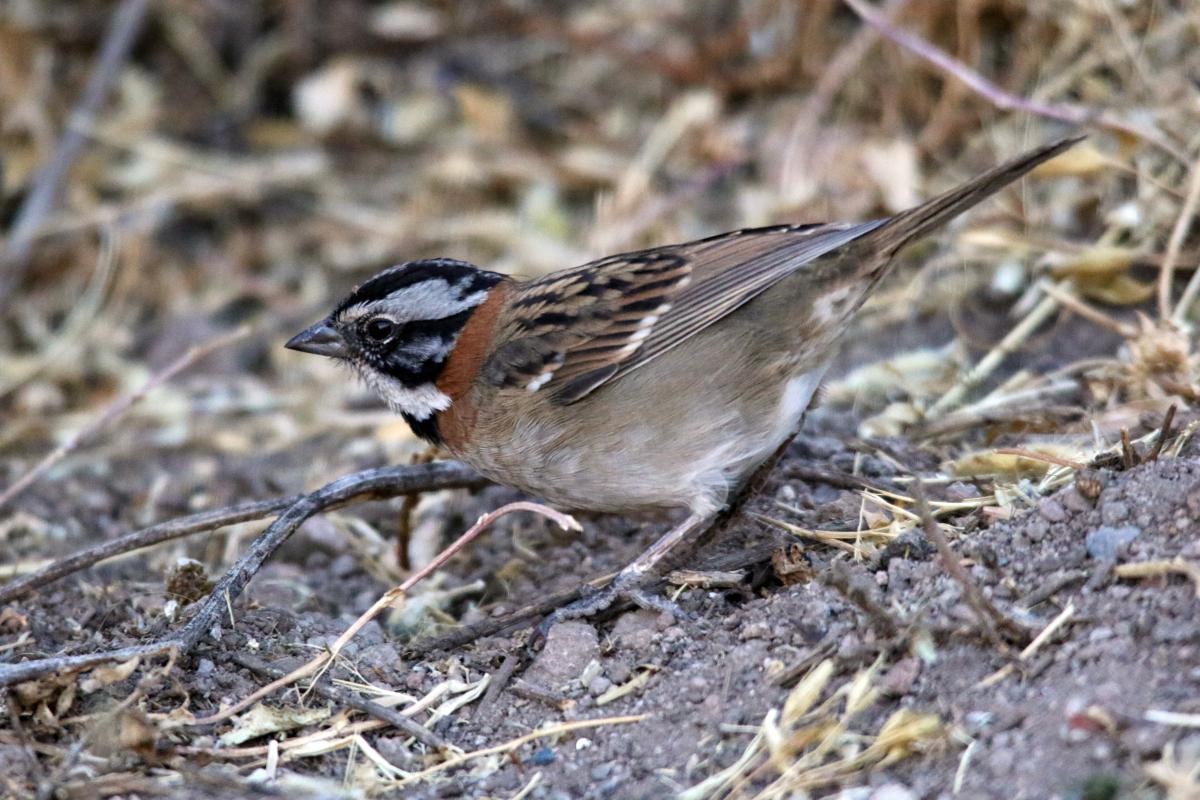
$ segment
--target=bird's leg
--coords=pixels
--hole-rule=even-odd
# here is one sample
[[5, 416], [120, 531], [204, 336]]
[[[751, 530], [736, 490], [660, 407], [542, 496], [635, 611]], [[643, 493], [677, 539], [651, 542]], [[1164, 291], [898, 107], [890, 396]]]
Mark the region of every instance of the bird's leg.
[[743, 481], [720, 512], [714, 525], [724, 525], [736, 517], [748, 501], [764, 489], [768, 478], [790, 446], [799, 430], [793, 433], [766, 459], [760, 464], [748, 478]]
[[798, 431], [790, 436], [739, 485], [723, 508], [715, 512], [694, 513], [677, 526], [671, 529], [616, 575], [605, 588], [591, 593], [547, 615], [536, 627], [531, 645], [543, 641], [553, 625], [559, 622], [591, 616], [607, 608], [619, 599], [624, 598], [631, 600], [642, 608], [669, 612], [677, 618], [685, 618], [689, 615], [667, 598], [645, 589], [647, 578], [655, 573], [658, 565], [676, 546], [687, 540], [697, 538], [708, 531], [725, 525], [737, 515], [748, 500], [762, 490], [769, 475], [788, 448]]

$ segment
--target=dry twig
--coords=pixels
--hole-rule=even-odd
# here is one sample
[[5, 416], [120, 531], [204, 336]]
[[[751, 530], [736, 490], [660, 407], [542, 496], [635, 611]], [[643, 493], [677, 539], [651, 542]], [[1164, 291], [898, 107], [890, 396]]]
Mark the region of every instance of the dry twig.
[[329, 649], [286, 675], [257, 690], [242, 700], [214, 714], [193, 720], [192, 725], [205, 725], [214, 724], [228, 718], [275, 691], [321, 670], [333, 661], [348, 642], [369, 622], [382, 611], [403, 603], [409, 590], [437, 570], [500, 517], [518, 511], [530, 511], [543, 515], [557, 523], [565, 530], [580, 530], [579, 524], [571, 517], [541, 504], [519, 501], [501, 507], [482, 516], [464, 533], [430, 562], [407, 578], [403, 583], [387, 592], [342, 633]]
[[864, 0], [842, 0], [864, 21], [880, 30], [885, 36], [961, 82], [999, 108], [1020, 111], [1076, 125], [1093, 125], [1147, 141], [1184, 163], [1190, 159], [1159, 131], [1146, 128], [1119, 118], [1108, 111], [1072, 104], [1050, 104], [1011, 94], [967, 65], [925, 40], [891, 24]]
[[895, 640], [899, 633], [899, 627], [893, 618], [874, 596], [874, 585], [860, 570], [856, 576], [844, 561], [834, 561], [821, 577], [823, 581], [835, 589], [854, 605], [863, 611], [881, 637], [890, 642]]
[[1164, 559], [1140, 562], [1134, 562], [1117, 565], [1113, 571], [1116, 576], [1123, 578], [1141, 578], [1154, 577], [1172, 573], [1186, 575], [1194, 584], [1196, 597], [1200, 600], [1200, 566], [1179, 557], [1170, 560]]
[[23, 597], [57, 580], [111, 558], [179, 538], [244, 522], [262, 519], [275, 515], [301, 500], [305, 495], [293, 495], [288, 497], [248, 502], [177, 518], [126, 534], [61, 558], [29, 574], [0, 586], [0, 604]]
[[982, 592], [968, 574], [937, 523], [925, 497], [923, 488], [918, 481], [913, 483], [913, 492], [926, 537], [937, 549], [943, 565], [949, 575], [959, 584], [965, 600], [975, 613], [986, 637], [996, 646], [1003, 647], [1000, 632], [1009, 640], [1019, 642], [1028, 641], [1029, 635], [1027, 630], [993, 604]]
[[77, 672], [113, 661], [124, 661], [134, 657], [160, 655], [171, 651], [188, 652], [197, 646], [218, 624], [232, 602], [275, 550], [311, 516], [356, 500], [384, 499], [414, 492], [467, 486], [478, 480], [478, 476], [466, 466], [457, 462], [437, 462], [425, 465], [385, 468], [355, 473], [332, 482], [295, 502], [254, 542], [245, 556], [226, 573], [190, 620], [179, 630], [152, 642], [88, 654], [55, 656], [0, 666], [0, 688], [51, 674]]

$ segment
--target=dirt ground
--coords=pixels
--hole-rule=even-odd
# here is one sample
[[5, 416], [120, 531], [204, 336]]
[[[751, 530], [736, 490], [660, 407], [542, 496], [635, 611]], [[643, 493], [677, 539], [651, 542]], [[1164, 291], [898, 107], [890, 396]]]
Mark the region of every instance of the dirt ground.
[[[991, 525], [981, 520], [954, 544], [982, 592], [1037, 632], [1070, 606], [1072, 614], [1030, 658], [991, 641], [929, 544], [914, 531], [849, 567], [850, 581], [868, 594], [890, 623], [873, 619], [828, 577], [838, 551], [780, 533], [747, 515], [760, 513], [812, 528], [855, 529], [862, 502], [857, 491], [822, 482], [813, 472], [889, 486], [901, 458], [929, 459], [902, 438], [868, 445], [855, 438], [856, 415], [825, 406], [811, 413], [803, 432], [747, 513], [676, 565], [700, 569], [741, 563], [746, 577], [735, 588], [684, 590], [677, 599], [695, 620], [629, 608], [606, 620], [559, 624], [536, 656], [526, 651], [526, 631], [493, 636], [451, 651], [407, 656], [405, 642], [419, 622], [372, 623], [356, 637], [331, 675], [421, 696], [449, 680], [469, 684], [516, 667], [500, 695], [468, 703], [433, 728], [467, 752], [504, 742], [549, 723], [640, 714], [639, 721], [550, 737], [392, 792], [414, 797], [511, 797], [533, 781], [530, 798], [668, 797], [699, 783], [740, 758], [767, 712], [784, 706], [795, 682], [822, 659], [830, 659], [834, 686], [873, 665], [878, 699], [851, 720], [851, 728], [868, 736], [899, 708], [935, 716], [941, 726], [908, 757], [813, 786], [817, 795], [872, 798], [936, 797], [1061, 798], [1154, 797], [1142, 768], [1170, 752], [1184, 765], [1200, 744], [1189, 730], [1146, 718], [1153, 709], [1195, 715], [1200, 669], [1197, 585], [1177, 574], [1132, 581], [1114, 576], [1115, 563], [1200, 558], [1200, 448], [1194, 440], [1177, 456], [1123, 470], [1094, 471], [1098, 495], [1070, 485]], [[184, 704], [198, 715], [248, 694], [267, 680], [237, 660], [246, 654], [288, 670], [331, 641], [387, 587], [363, 568], [364, 547], [340, 525], [319, 517], [302, 529], [231, 608], [231, 623], [153, 684], [143, 712], [161, 715]], [[66, 795], [220, 797], [257, 795], [332, 796], [360, 791], [341, 777], [372, 768], [346, 750], [287, 762], [293, 784], [255, 785], [251, 760], [240, 766], [184, 758], [215, 743], [201, 728], [137, 735], [112, 707], [133, 692], [143, 672], [75, 696], [69, 707], [28, 717], [23, 724], [30, 742], [51, 742], [82, 735], [87, 754], [57, 776], [10, 736], [0, 746], [11, 796], [52, 779]], [[3, 536], [17, 557], [47, 554], [34, 520], [71, 520], [48, 537], [61, 554], [146, 516], [181, 512], [196, 503], [186, 484], [200, 480], [208, 504], [244, 497], [249, 488], [303, 489], [315, 468], [303, 450], [265, 458], [221, 459], [217, 469], [201, 453], [180, 453], [159, 466], [178, 477], [151, 498], [138, 491], [150, 477], [145, 459], [71, 466], [48, 487], [28, 494]], [[510, 517], [449, 564], [442, 590], [483, 580], [483, 587], [443, 609], [467, 621], [500, 614], [542, 595], [620, 568], [667, 524], [589, 517], [580, 536], [564, 534], [547, 521]], [[161, 631], [169, 565], [184, 552], [205, 561], [228, 545], [221, 536], [103, 567], [6, 606], [5, 659], [120, 646]], [[513, 497], [496, 487], [438, 506], [448, 529]], [[385, 731], [370, 737], [376, 751], [400, 769], [414, 770], [422, 760], [402, 736]], [[383, 532], [396, 526], [397, 503], [380, 503], [354, 512]], [[801, 573], [783, 577], [770, 556], [797, 547]], [[331, 435], [311, 444], [312, 453], [348, 446]], [[909, 324], [905, 336], [936, 335], [938, 326]], [[942, 497], [976, 493], [962, 482], [939, 490]], [[631, 691], [601, 706], [605, 693], [633, 682]], [[1052, 350], [1073, 339], [1069, 325], [1055, 336]], [[274, 702], [296, 709], [298, 697], [288, 692]], [[55, 709], [62, 686], [39, 700]], [[134, 744], [113, 742], [114, 730]]]

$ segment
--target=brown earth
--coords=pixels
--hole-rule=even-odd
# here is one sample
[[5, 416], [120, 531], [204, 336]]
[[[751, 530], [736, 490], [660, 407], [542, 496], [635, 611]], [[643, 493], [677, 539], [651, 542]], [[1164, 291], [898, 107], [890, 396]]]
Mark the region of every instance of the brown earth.
[[[865, 787], [844, 797], [948, 797], [960, 772], [962, 797], [1133, 797], [1145, 783], [1141, 765], [1158, 759], [1171, 741], [1185, 757], [1200, 744], [1187, 730], [1144, 719], [1151, 708], [1195, 714], [1200, 655], [1196, 586], [1179, 576], [1124, 581], [1113, 575], [1113, 563], [1200, 557], [1200, 449], [1192, 442], [1181, 455], [1118, 472], [1098, 470], [1099, 495], [1090, 498], [1071, 485], [994, 525], [978, 519], [955, 544], [983, 592], [1037, 632], [1071, 603], [1075, 613], [1029, 660], [992, 643], [924, 538], [913, 532], [860, 563], [822, 545], [802, 542], [805, 579], [783, 586], [768, 556], [791, 542], [745, 515], [683, 560], [682, 566], [726, 565], [758, 552], [736, 589], [685, 590], [678, 599], [694, 620], [629, 609], [610, 619], [557, 625], [540, 655], [528, 656], [525, 631], [486, 638], [470, 646], [413, 658], [384, 625], [372, 623], [354, 640], [334, 674], [420, 695], [449, 678], [475, 681], [516, 657], [517, 675], [496, 698], [470, 704], [433, 727], [465, 751], [496, 744], [551, 722], [643, 713], [642, 722], [583, 731], [523, 746], [509, 759], [483, 761], [400, 793], [406, 796], [509, 797], [540, 772], [532, 797], [667, 797], [735, 762], [768, 710], [781, 707], [791, 691], [779, 681], [790, 668], [832, 658], [835, 685], [880, 658], [877, 681], [884, 694], [854, 725], [868, 733], [899, 707], [936, 714], [946, 731], [922, 753], [818, 789], [824, 795], [840, 785]], [[387, 587], [368, 575], [343, 527], [317, 517], [270, 562], [232, 609], [233, 622], [156, 684], [144, 711], [166, 712], [184, 703], [197, 714], [241, 698], [267, 681], [234, 660], [246, 652], [287, 670], [330, 642]], [[67, 520], [48, 533], [10, 524], [4, 539], [16, 557], [46, 556], [45, 542], [64, 553], [144, 517], [185, 511], [191, 478], [203, 476], [205, 504], [301, 488], [310, 469], [303, 451], [345, 446], [330, 435], [292, 452], [235, 460], [182, 451], [156, 467], [177, 477], [150, 502], [142, 490], [150, 474], [145, 459], [76, 465], [20, 501], [28, 519]], [[442, 590], [483, 578], [487, 588], [445, 608], [455, 617], [478, 620], [620, 567], [666, 525], [602, 517], [585, 519], [583, 535], [567, 535], [543, 520], [509, 517], [449, 565]], [[22, 622], [4, 638], [4, 660], [54, 653], [98, 650], [141, 640], [164, 629], [165, 573], [178, 553], [211, 561], [221, 536], [65, 580], [9, 607]], [[794, 476], [821, 471], [887, 486], [898, 470], [854, 438], [854, 416], [819, 407], [750, 510], [815, 528], [855, 529], [861, 502], [856, 491]], [[130, 750], [109, 761], [131, 769], [127, 791], [165, 791], [178, 796], [253, 795], [242, 770], [216, 763], [182, 768], [173, 748], [211, 746], [213, 737], [177, 731], [156, 740], [165, 762], [185, 776], [197, 768], [203, 779], [156, 780], [147, 760]], [[132, 692], [142, 672], [80, 697], [56, 719], [26, 718], [27, 734], [38, 741], [68, 743], [83, 734], [91, 751], [113, 734], [102, 712]], [[826, 579], [833, 561], [845, 562], [900, 631], [883, 631]], [[447, 529], [513, 497], [507, 490], [491, 489], [454, 503]], [[40, 776], [11, 738], [0, 746], [12, 785], [37, 785]], [[286, 765], [300, 773], [335, 778], [347, 768], [344, 751]], [[400, 735], [374, 734], [375, 749], [402, 769], [417, 764]], [[395, 503], [355, 510], [383, 532], [396, 525]], [[601, 708], [597, 697], [644, 674], [642, 686]], [[879, 443], [897, 458], [929, 459], [902, 440]], [[985, 687], [979, 684], [1005, 665], [1016, 669]], [[10, 647], [20, 632], [31, 634], [27, 644]], [[70, 775], [98, 766], [85, 760]], [[295, 706], [290, 692], [276, 701]]]

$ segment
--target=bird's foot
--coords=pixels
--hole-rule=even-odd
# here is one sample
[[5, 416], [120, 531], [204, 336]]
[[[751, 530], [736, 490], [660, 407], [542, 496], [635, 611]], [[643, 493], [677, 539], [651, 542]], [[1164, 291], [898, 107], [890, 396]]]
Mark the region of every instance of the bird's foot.
[[644, 609], [668, 613], [680, 620], [692, 620], [693, 615], [682, 609], [679, 605], [645, 586], [646, 572], [628, 568], [620, 572], [605, 588], [589, 590], [583, 597], [548, 614], [537, 626], [530, 641], [530, 648], [540, 649], [552, 627], [559, 622], [590, 617], [607, 609], [620, 600], [627, 600]]

